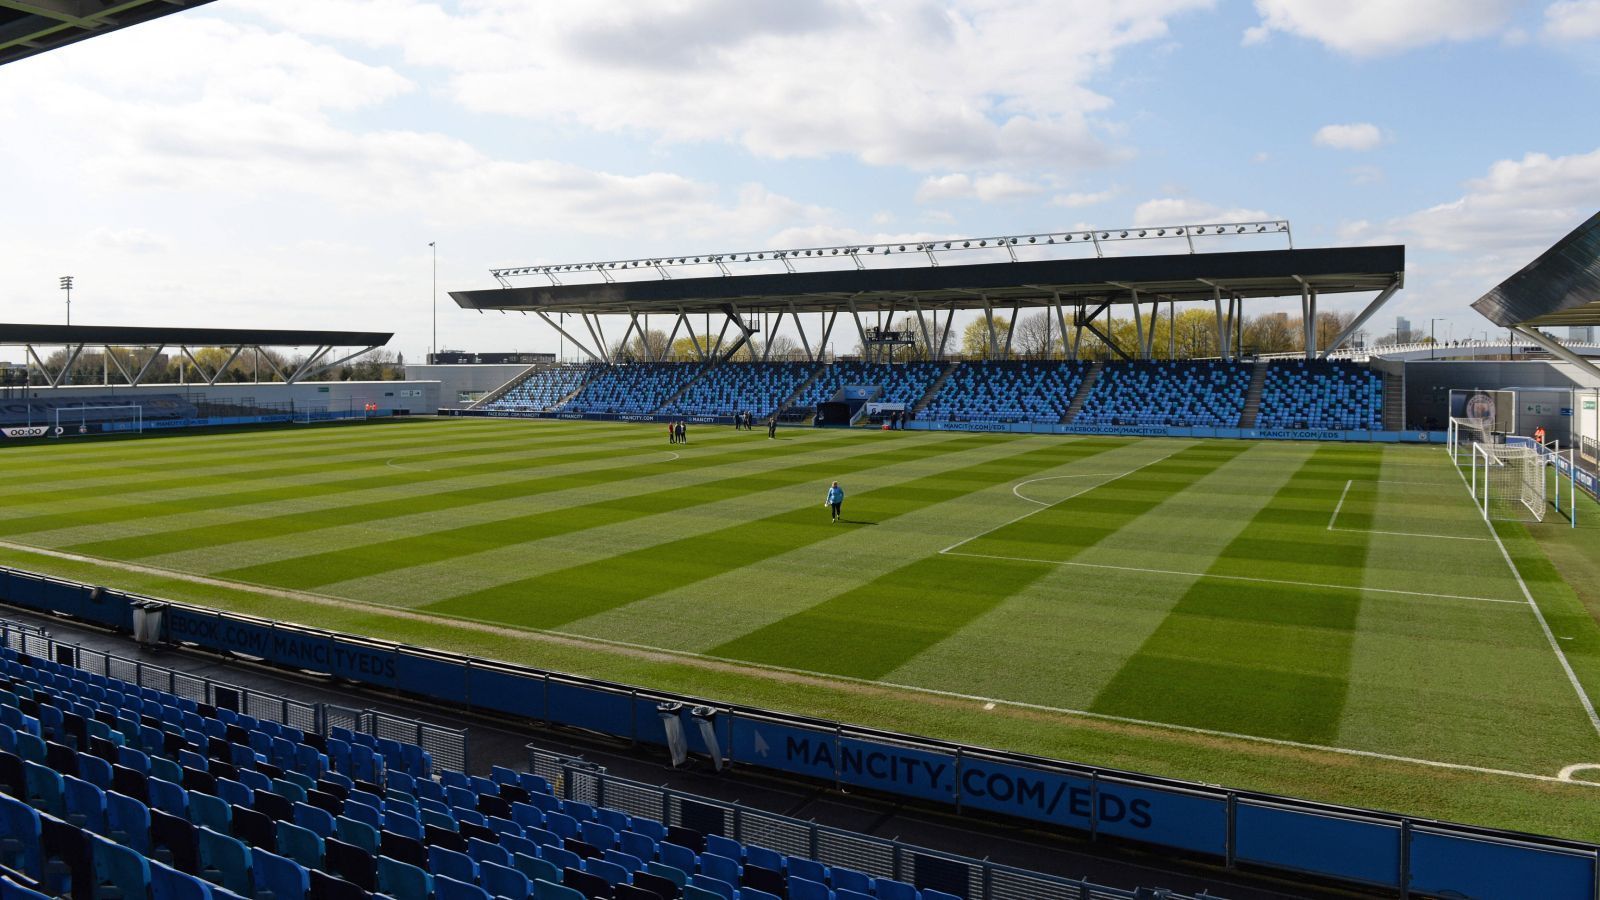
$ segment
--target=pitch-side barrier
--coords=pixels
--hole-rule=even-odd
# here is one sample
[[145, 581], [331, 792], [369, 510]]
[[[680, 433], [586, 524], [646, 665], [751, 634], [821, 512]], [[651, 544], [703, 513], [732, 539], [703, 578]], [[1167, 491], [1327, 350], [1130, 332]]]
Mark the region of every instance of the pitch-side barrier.
[[[995, 815], [1102, 839], [1135, 841], [1238, 866], [1295, 873], [1393, 890], [1403, 896], [1527, 897], [1532, 886], [1547, 900], [1595, 900], [1600, 894], [1600, 846], [1249, 792], [971, 746], [601, 681], [178, 603], [0, 567], [0, 600], [19, 607], [67, 616], [132, 633], [138, 608], [146, 640], [186, 644], [297, 670], [315, 672], [476, 711], [583, 730], [661, 747], [680, 741], [678, 749], [717, 760], [718, 765], [774, 770], [841, 787], [862, 788], [951, 808], [956, 812]], [[160, 609], [155, 634], [149, 613]]]

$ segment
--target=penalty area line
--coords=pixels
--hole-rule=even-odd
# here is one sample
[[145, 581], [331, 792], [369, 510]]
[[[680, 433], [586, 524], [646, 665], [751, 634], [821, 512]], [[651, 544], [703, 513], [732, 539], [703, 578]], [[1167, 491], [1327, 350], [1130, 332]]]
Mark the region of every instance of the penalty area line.
[[1354, 481], [1348, 479], [1330, 519], [1327, 528], [1330, 531], [1335, 530], [1335, 522], [1347, 497], [1349, 491]]
[[1426, 592], [1352, 585], [1345, 585], [1164, 569], [1038, 558], [997, 555], [945, 550], [940, 552], [947, 555], [1000, 560], [1161, 575], [1327, 589], [1344, 590], [1366, 593], [1375, 593], [1504, 604], [1520, 606], [1525, 604], [1521, 600]]

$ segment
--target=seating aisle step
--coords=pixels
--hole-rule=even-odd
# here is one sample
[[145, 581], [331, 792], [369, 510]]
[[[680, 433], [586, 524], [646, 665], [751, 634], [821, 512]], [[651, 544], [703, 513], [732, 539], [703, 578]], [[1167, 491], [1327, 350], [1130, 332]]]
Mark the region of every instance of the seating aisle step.
[[[701, 369], [678, 390], [663, 400], [659, 405], [652, 409], [652, 413], [658, 413], [674, 404], [698, 382], [709, 375], [713, 369], [713, 365], [703, 363]], [[696, 365], [693, 363], [676, 363], [680, 365]]]
[[942, 372], [929, 386], [921, 398], [912, 406], [912, 418], [919, 417], [923, 411], [939, 393], [945, 383], [952, 375], [960, 363], [955, 360], [947, 364]]
[[1405, 429], [1405, 393], [1403, 372], [1382, 371], [1383, 386], [1382, 390], [1383, 406], [1383, 426], [1386, 430], [1399, 431]]
[[1071, 423], [1082, 408], [1102, 374], [1104, 366], [1103, 361], [1095, 361], [1085, 375], [1070, 405], [1060, 420], [1062, 424]]
[[781, 400], [773, 414], [778, 414], [796, 404], [805, 394], [826, 369], [828, 364], [819, 362], [808, 376], [787, 396]]
[[[534, 375], [549, 368], [554, 368], [560, 365], [546, 362], [542, 362], [533, 364], [471, 404], [467, 409], [472, 410], [483, 408], [502, 397], [507, 393]], [[442, 402], [446, 398], [440, 398]]]
[[603, 370], [604, 366], [590, 364], [585, 367], [585, 374], [575, 388], [552, 404], [548, 409], [555, 410], [560, 409], [573, 399]]
[[1254, 428], [1258, 418], [1265, 377], [1267, 373], [1268, 361], [1264, 359], [1258, 359], [1254, 364], [1250, 384], [1247, 391], [1244, 407], [1239, 423], [1240, 428]]

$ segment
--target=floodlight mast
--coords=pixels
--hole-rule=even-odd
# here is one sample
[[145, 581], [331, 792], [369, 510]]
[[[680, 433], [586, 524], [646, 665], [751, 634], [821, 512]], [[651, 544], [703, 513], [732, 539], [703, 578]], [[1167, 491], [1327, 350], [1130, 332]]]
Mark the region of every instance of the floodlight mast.
[[66, 325], [70, 326], [71, 322], [71, 291], [73, 287], [74, 276], [66, 275], [59, 278], [60, 289], [66, 292]]
[[911, 253], [924, 255], [931, 266], [940, 266], [940, 255], [979, 250], [1005, 250], [1012, 262], [1020, 261], [1016, 250], [1030, 245], [1035, 247], [1092, 246], [1097, 257], [1104, 255], [1103, 243], [1144, 240], [1184, 241], [1190, 254], [1197, 253], [1194, 237], [1236, 237], [1250, 235], [1282, 235], [1293, 250], [1292, 231], [1288, 220], [1263, 220], [1259, 221], [1079, 230], [933, 240], [890, 241], [821, 247], [736, 251], [556, 264], [541, 264], [490, 269], [491, 275], [504, 287], [511, 287], [509, 277], [543, 276], [553, 285], [561, 285], [558, 273], [593, 274], [610, 283], [616, 270], [652, 270], [662, 279], [671, 279], [670, 269], [687, 266], [714, 265], [724, 277], [735, 274], [730, 265], [777, 261], [790, 273], [795, 273], [794, 260], [848, 260], [858, 269], [865, 269], [865, 259]]

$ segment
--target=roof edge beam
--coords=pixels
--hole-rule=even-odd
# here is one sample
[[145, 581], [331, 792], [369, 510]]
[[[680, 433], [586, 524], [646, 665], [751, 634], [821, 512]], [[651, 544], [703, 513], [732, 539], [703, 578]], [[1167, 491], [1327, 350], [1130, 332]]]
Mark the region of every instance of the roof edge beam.
[[1319, 358], [1327, 358], [1329, 354], [1340, 348], [1346, 340], [1363, 326], [1393, 295], [1401, 286], [1401, 280], [1397, 275], [1341, 333], [1336, 336], [1329, 346], [1318, 354]]

